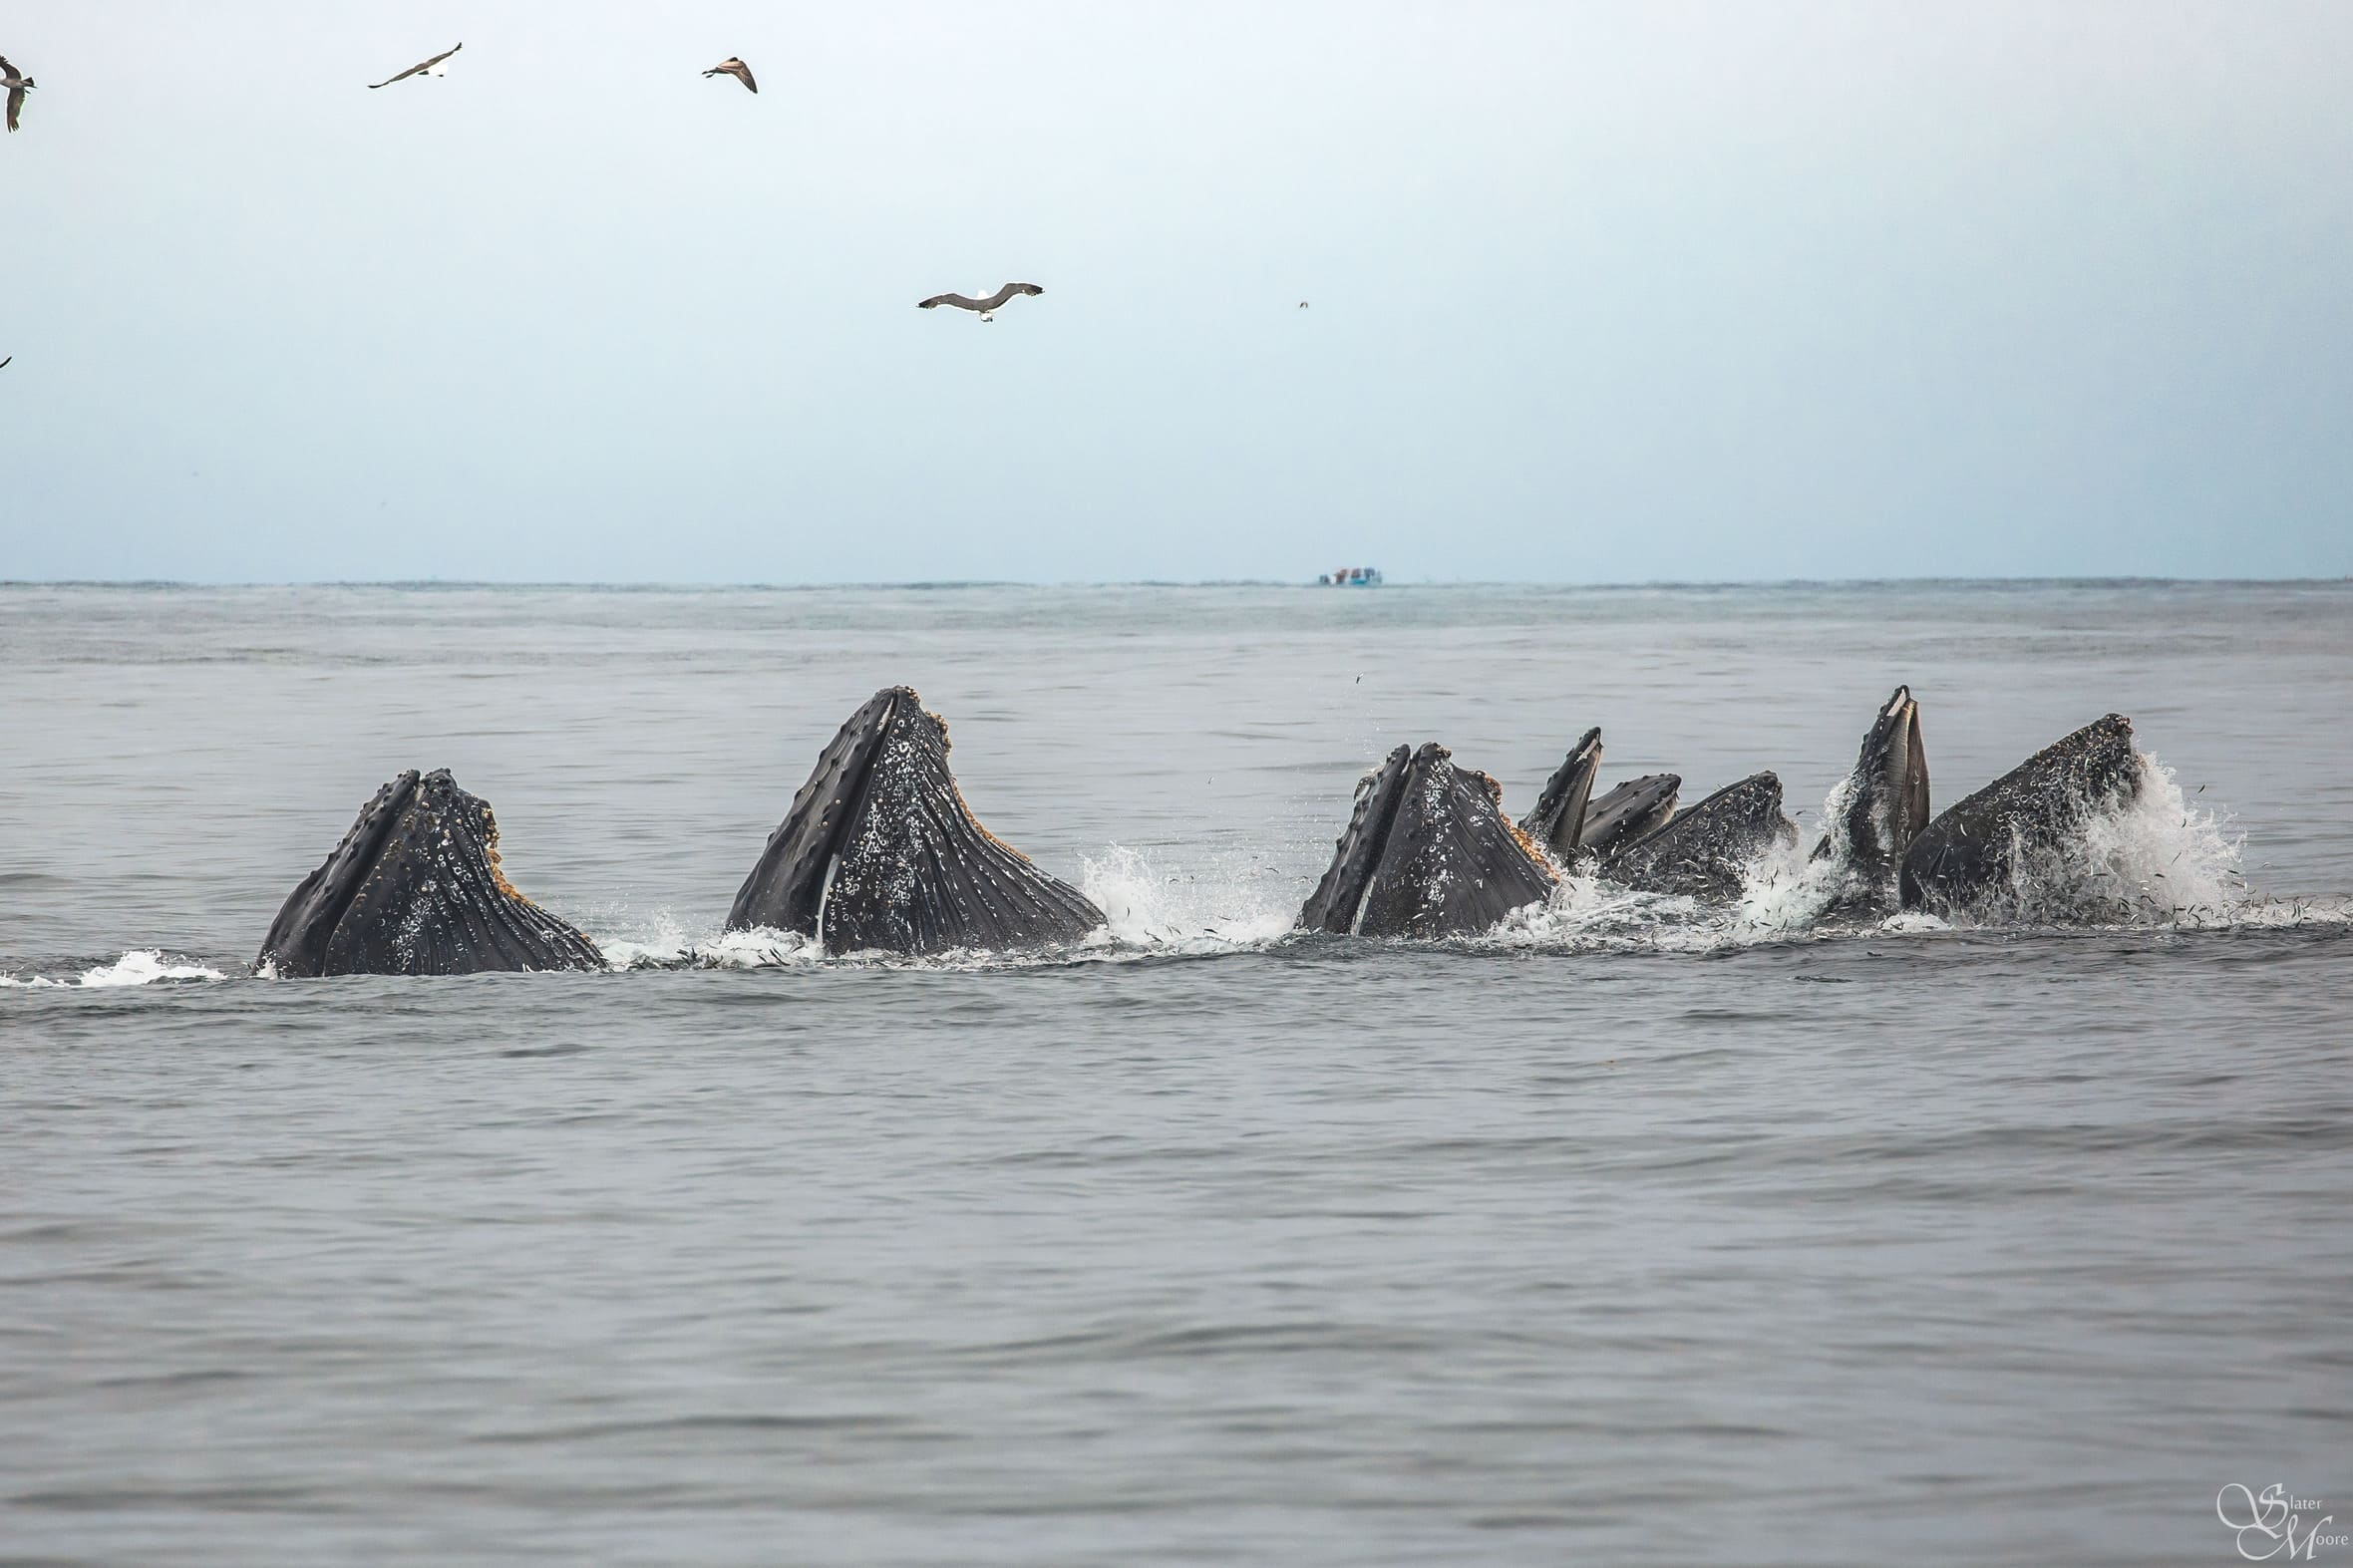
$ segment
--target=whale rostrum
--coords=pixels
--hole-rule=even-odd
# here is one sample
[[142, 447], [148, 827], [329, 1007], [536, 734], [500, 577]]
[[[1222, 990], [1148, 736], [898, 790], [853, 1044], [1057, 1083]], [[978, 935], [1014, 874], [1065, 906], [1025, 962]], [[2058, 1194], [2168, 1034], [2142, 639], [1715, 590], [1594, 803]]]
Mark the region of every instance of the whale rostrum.
[[738, 893], [728, 918], [728, 929], [772, 928], [811, 937], [832, 954], [868, 951], [918, 955], [952, 949], [1022, 950], [1073, 942], [1106, 924], [1104, 914], [1078, 890], [1048, 875], [981, 825], [965, 803], [947, 761], [949, 745], [945, 722], [924, 710], [911, 687], [884, 688], [851, 715], [830, 742]]
[[491, 971], [593, 970], [605, 964], [591, 939], [515, 891], [501, 870], [498, 826], [489, 803], [459, 787], [447, 771], [405, 771], [378, 790], [329, 857], [288, 896], [265, 937], [254, 967], [288, 978], [362, 974], [457, 975]]

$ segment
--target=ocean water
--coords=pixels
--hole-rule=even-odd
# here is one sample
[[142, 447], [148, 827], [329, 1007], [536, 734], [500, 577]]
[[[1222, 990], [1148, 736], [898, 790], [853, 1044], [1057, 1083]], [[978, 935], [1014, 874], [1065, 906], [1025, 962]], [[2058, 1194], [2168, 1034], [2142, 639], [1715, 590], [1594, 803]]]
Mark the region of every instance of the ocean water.
[[[2353, 1260], [2342, 1217], [2353, 1179], [2353, 585], [2054, 584], [1616, 589], [1161, 587], [659, 592], [482, 588], [0, 588], [0, 1563], [2217, 1563], [2238, 1560], [2215, 1494], [2276, 1482], [2353, 1520]], [[1671, 768], [1690, 797], [1770, 766], [1810, 833], [1879, 702], [1912, 685], [1939, 806], [2109, 709], [2128, 713], [2159, 766], [2142, 809], [2085, 852], [2125, 913], [2093, 924], [1824, 923], [1799, 866], [1764, 867], [1739, 908], [1708, 910], [1585, 884], [1494, 938], [1432, 946], [1287, 936], [1367, 767], [1398, 742], [1443, 739], [1520, 808], [1581, 730], [1604, 727], [1604, 781]], [[948, 719], [963, 792], [987, 825], [1108, 908], [1115, 939], [1046, 961], [837, 962], [717, 931], [736, 887], [834, 727], [877, 687], [903, 681]], [[615, 955], [609, 974], [275, 982], [246, 972], [270, 915], [392, 773], [444, 765], [497, 807], [508, 875]]]

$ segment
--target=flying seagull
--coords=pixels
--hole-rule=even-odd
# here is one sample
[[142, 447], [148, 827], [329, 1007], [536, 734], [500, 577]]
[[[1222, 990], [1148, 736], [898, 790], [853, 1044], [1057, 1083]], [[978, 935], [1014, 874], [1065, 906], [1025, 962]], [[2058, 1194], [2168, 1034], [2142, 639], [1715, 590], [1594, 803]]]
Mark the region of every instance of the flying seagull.
[[1310, 308], [1310, 302], [1303, 300], [1298, 303], [1297, 308], [1301, 310], [1305, 310]]
[[751, 69], [739, 58], [731, 57], [718, 65], [702, 73], [707, 78], [723, 74], [734, 76], [750, 91], [757, 95], [758, 89]]
[[12, 362], [13, 356], [11, 355], [5, 358], [0, 358], [0, 368], [5, 368], [6, 365]]
[[1005, 283], [992, 295], [984, 299], [973, 298], [954, 293], [943, 293], [919, 302], [919, 308], [928, 310], [944, 304], [977, 313], [982, 322], [991, 322], [995, 311], [1017, 295], [1039, 295], [1044, 292], [1040, 286], [1028, 283]]
[[464, 47], [461, 43], [449, 50], [411, 67], [384, 82], [368, 85], [373, 90], [421, 74], [437, 77], [446, 77], [446, 62]]
[[5, 115], [7, 132], [13, 133], [18, 130], [20, 112], [27, 90], [35, 88], [38, 84], [29, 77], [20, 77], [16, 70], [4, 57], [0, 57], [0, 87], [6, 88], [6, 106]]

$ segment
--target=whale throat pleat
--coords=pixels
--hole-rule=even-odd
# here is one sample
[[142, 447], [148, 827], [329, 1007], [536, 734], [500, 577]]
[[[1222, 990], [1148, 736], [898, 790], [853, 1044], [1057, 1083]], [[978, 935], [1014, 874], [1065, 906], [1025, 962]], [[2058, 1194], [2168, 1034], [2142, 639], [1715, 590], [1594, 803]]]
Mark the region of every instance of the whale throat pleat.
[[1548, 898], [1557, 879], [1534, 845], [1501, 812], [1499, 787], [1489, 776], [1455, 766], [1446, 748], [1431, 743], [1410, 754], [1401, 746], [1359, 787], [1351, 820], [1335, 845], [1334, 859], [1301, 910], [1299, 924], [1305, 929], [1371, 936], [1431, 938], [1473, 934], [1489, 929], [1513, 911]]
[[1394, 819], [1357, 926], [1359, 934], [1430, 938], [1471, 934], [1489, 929], [1513, 911], [1548, 898], [1556, 879], [1501, 811], [1496, 783], [1486, 775], [1454, 766], [1446, 749], [1431, 742], [1420, 749], [1400, 794]]
[[1351, 819], [1336, 841], [1334, 855], [1321, 879], [1302, 907], [1298, 923], [1302, 929], [1356, 935], [1393, 819], [1397, 793], [1404, 784], [1412, 753], [1410, 746], [1398, 746], [1388, 756], [1381, 767], [1360, 780], [1352, 805]]
[[873, 950], [916, 955], [952, 949], [1015, 950], [1075, 941], [1104, 924], [1103, 913], [1074, 888], [1046, 874], [981, 826], [964, 802], [949, 766], [946, 729], [907, 688], [891, 688], [862, 706], [832, 740], [740, 892], [729, 919], [730, 928], [768, 926], [817, 938], [832, 954]]
[[347, 974], [453, 975], [483, 972], [600, 968], [604, 959], [588, 937], [516, 892], [499, 870], [497, 823], [487, 802], [457, 786], [447, 771], [423, 775], [408, 771], [379, 790], [326, 861], [297, 887], [274, 920], [256, 962], [287, 978]]

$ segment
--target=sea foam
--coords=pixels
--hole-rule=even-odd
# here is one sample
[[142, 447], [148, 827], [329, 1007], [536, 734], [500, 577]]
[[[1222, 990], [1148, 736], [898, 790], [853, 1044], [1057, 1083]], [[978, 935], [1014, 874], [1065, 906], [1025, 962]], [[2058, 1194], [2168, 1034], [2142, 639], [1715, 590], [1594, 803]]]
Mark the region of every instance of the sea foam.
[[55, 978], [38, 975], [23, 977], [0, 976], [0, 988], [105, 988], [148, 985], [160, 981], [217, 981], [226, 978], [222, 972], [202, 965], [168, 961], [160, 949], [136, 949], [125, 952], [117, 961], [88, 968], [75, 978]]

